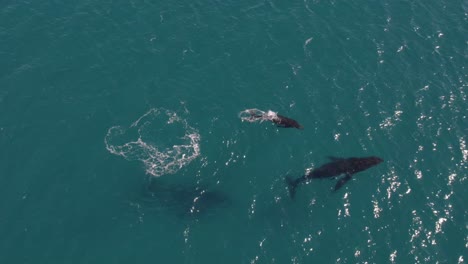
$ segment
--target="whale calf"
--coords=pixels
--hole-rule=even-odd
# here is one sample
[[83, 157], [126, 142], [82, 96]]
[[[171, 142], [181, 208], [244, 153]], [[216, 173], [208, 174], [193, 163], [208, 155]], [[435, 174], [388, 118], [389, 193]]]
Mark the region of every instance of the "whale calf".
[[308, 181], [312, 179], [336, 177], [342, 174], [345, 174], [345, 176], [338, 180], [336, 184], [334, 189], [335, 191], [339, 189], [347, 182], [351, 179], [353, 174], [363, 171], [381, 163], [383, 159], [373, 156], [368, 157], [358, 157], [344, 158], [328, 157], [331, 161], [313, 170], [305, 175], [301, 177], [296, 179], [286, 178], [291, 198], [294, 197], [296, 190], [297, 186], [302, 183]]
[[296, 120], [290, 118], [277, 114], [276, 117], [271, 120], [274, 123], [279, 127], [290, 128], [290, 127], [299, 129], [303, 129], [303, 126], [299, 124]]
[[240, 113], [248, 113], [248, 117], [242, 117], [242, 120], [251, 122], [258, 121], [262, 122], [266, 120], [273, 122], [277, 127], [288, 128], [292, 128], [303, 129], [303, 126], [301, 125], [295, 120], [282, 115], [277, 114], [277, 113], [270, 110], [266, 112], [256, 109], [248, 109]]

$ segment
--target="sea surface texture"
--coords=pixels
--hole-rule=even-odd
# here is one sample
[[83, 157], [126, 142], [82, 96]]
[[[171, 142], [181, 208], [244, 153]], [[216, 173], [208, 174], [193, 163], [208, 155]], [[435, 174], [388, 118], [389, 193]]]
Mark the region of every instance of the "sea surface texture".
[[[421, 1], [361, 0], [224, 1], [110, 0], [46, 1], [3, 0], [0, 6], [0, 263], [72, 263], [203, 263], [208, 264], [303, 263], [468, 263], [468, 2], [464, 0]], [[285, 178], [297, 178], [329, 162], [331, 158], [378, 156], [385, 161], [352, 177], [341, 189], [333, 191], [338, 179], [314, 179], [300, 186], [292, 199]], [[304, 129], [277, 127], [272, 121], [277, 114], [295, 119]]]

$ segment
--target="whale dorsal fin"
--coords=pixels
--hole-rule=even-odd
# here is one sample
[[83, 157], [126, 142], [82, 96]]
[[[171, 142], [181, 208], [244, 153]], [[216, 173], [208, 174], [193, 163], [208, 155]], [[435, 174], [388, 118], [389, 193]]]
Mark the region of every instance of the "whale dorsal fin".
[[343, 158], [342, 158], [331, 156], [326, 157], [332, 161], [339, 161], [345, 159]]

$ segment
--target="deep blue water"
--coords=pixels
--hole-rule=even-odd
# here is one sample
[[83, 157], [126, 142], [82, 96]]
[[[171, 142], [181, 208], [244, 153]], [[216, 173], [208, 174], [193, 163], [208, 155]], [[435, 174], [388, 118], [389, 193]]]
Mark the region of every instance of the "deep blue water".
[[[468, 243], [467, 182], [468, 161], [467, 78], [468, 5], [466, 1], [184, 1], [88, 1], [1, 1], [0, 6], [0, 233], [0, 263], [466, 263]], [[285, 176], [297, 177], [328, 162], [327, 157], [361, 157], [376, 155], [386, 161], [357, 175], [341, 189], [333, 193], [336, 180], [314, 180], [298, 188], [296, 198], [289, 197]], [[297, 120], [305, 129], [277, 128], [270, 122], [243, 122], [238, 114], [250, 108], [270, 110]]]

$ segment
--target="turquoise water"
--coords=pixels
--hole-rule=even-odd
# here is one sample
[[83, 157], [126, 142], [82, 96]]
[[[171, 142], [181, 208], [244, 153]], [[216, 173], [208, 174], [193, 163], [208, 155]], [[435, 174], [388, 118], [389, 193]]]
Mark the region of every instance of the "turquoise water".
[[[467, 1], [185, 1], [6, 1], [0, 4], [0, 263], [466, 263], [468, 258], [467, 176], [468, 159], [467, 82]], [[332, 192], [335, 180], [315, 180], [300, 188], [294, 200], [290, 199], [284, 179], [287, 175], [296, 177], [327, 162], [327, 156], [348, 157], [375, 155], [386, 162], [358, 174], [338, 192]], [[267, 122], [243, 123], [238, 114], [248, 108], [274, 111], [299, 121], [305, 130], [280, 129]]]

